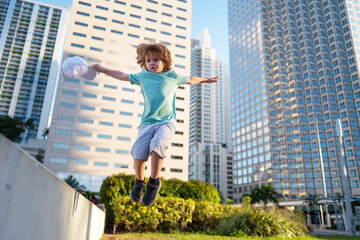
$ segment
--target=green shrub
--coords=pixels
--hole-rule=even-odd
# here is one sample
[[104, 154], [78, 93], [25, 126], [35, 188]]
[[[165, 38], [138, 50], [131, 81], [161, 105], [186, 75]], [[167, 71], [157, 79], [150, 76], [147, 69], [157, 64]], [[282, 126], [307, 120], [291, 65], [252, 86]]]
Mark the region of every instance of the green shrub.
[[[209, 184], [198, 181], [193, 181], [187, 182], [177, 179], [171, 179], [169, 180], [161, 179], [162, 183], [162, 186], [159, 193], [159, 196], [164, 197], [173, 197], [185, 199], [191, 199], [197, 202], [202, 201], [207, 201], [215, 203], [220, 203], [220, 197], [218, 192], [215, 187]], [[106, 210], [106, 232], [111, 231], [112, 226], [114, 223], [114, 215], [112, 207], [115, 199], [125, 196], [129, 196], [134, 184], [135, 179], [135, 175], [117, 174], [108, 177], [104, 180], [100, 190], [100, 201], [105, 204]]]
[[100, 202], [104, 203], [106, 210], [106, 220], [105, 225], [106, 227], [105, 232], [112, 232], [112, 226], [114, 223], [114, 214], [113, 209], [114, 201], [119, 198], [123, 196], [129, 196], [132, 189], [134, 183], [135, 177], [134, 175], [119, 174], [113, 175], [108, 177], [104, 180], [100, 189]]
[[162, 180], [164, 183], [159, 193], [162, 197], [177, 197], [185, 199], [192, 199], [196, 201], [207, 201], [215, 203], [220, 203], [220, 197], [219, 193], [214, 186], [200, 181], [192, 180], [188, 182], [173, 178], [168, 180]]
[[303, 236], [307, 231], [305, 226], [303, 222], [296, 221], [296, 218], [292, 212], [280, 210], [272, 210], [266, 211], [261, 208], [256, 209], [252, 208], [243, 208], [240, 212], [230, 217], [221, 223], [220, 222], [219, 226], [217, 230], [220, 234], [230, 236], [242, 236], [244, 232], [247, 236], [255, 236], [268, 237], [277, 236], [285, 238], [289, 238], [297, 236]]
[[196, 232], [200, 231], [203, 232], [207, 232], [215, 230], [220, 223], [225, 219], [239, 212], [240, 208], [232, 206], [220, 204], [216, 204], [209, 202], [196, 202], [195, 209], [193, 213], [192, 219], [192, 223], [189, 227], [189, 231]]
[[115, 219], [115, 224], [119, 232], [129, 231], [134, 232], [144, 232], [148, 231], [169, 232], [178, 231], [214, 233], [218, 235], [234, 236], [238, 237], [249, 236], [255, 236], [268, 237], [277, 236], [285, 238], [304, 235], [307, 231], [304, 223], [296, 213], [288, 211], [271, 209], [266, 211], [261, 208], [256, 209], [248, 206], [242, 207], [238, 207], [208, 202], [196, 202], [190, 199], [186, 200], [180, 198], [162, 197], [151, 207], [133, 203], [128, 196], [117, 198], [114, 202], [113, 208]]
[[113, 206], [114, 214], [114, 222], [116, 225], [118, 231], [142, 232], [149, 231], [160, 231], [164, 232], [181, 231], [185, 230], [191, 221], [192, 212], [195, 210], [195, 203], [192, 199], [187, 200], [176, 198], [161, 198], [151, 207], [144, 206], [141, 204], [136, 204], [131, 201], [129, 196], [116, 199]]

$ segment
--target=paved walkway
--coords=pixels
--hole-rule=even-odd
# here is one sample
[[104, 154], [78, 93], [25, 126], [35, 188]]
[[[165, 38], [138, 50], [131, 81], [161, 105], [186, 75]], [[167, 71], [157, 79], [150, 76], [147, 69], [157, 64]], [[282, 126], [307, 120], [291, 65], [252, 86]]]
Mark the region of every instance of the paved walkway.
[[[314, 229], [312, 233], [310, 234], [315, 235], [337, 235], [352, 236], [352, 232], [339, 231], [335, 230], [325, 229]], [[360, 236], [360, 231], [357, 231], [356, 234], [356, 236]]]

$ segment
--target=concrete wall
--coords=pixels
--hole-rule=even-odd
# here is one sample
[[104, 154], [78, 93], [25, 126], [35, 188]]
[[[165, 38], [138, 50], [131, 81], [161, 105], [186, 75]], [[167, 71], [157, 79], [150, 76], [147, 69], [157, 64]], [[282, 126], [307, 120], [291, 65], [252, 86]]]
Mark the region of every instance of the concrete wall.
[[74, 190], [45, 167], [17, 146], [0, 134], [0, 240], [20, 239], [35, 240], [83, 240], [94, 239], [98, 240], [102, 235], [104, 227], [105, 214], [100, 209]]

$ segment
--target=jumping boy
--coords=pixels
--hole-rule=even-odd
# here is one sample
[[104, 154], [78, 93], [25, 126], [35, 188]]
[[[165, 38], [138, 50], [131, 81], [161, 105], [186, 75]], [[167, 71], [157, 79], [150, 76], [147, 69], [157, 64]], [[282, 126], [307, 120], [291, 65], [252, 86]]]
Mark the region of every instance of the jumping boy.
[[[98, 64], [92, 66], [95, 71], [104, 73], [119, 80], [128, 81], [132, 84], [139, 85], [141, 88], [145, 103], [137, 140], [135, 142], [132, 148], [131, 153], [134, 160], [134, 166], [136, 178], [130, 197], [132, 201], [137, 203], [141, 201], [145, 205], [150, 206], [154, 204], [161, 186], [159, 177], [165, 155], [166, 150], [170, 144], [171, 139], [175, 131], [174, 123], [176, 122], [175, 101], [175, 96], [178, 86], [184, 84], [213, 83], [218, 81], [219, 77], [210, 78], [192, 77], [194, 76], [187, 77], [179, 75], [171, 70], [172, 61], [170, 52], [165, 45], [158, 43], [151, 43], [147, 44], [140, 44], [137, 48], [137, 62], [144, 71], [130, 75], [120, 71], [106, 68]], [[151, 155], [151, 173], [144, 196], [142, 194], [145, 184], [145, 178], [144, 174], [146, 162]]]

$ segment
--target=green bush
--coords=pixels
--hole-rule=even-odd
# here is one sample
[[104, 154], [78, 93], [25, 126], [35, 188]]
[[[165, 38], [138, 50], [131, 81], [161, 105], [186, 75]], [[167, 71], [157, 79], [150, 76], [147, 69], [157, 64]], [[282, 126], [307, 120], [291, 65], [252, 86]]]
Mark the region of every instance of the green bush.
[[207, 202], [195, 202], [190, 199], [186, 200], [178, 198], [162, 197], [152, 207], [148, 207], [131, 202], [130, 198], [127, 196], [116, 199], [113, 206], [115, 218], [115, 224], [118, 232], [144, 232], [148, 231], [169, 232], [177, 231], [214, 233], [218, 235], [233, 236], [239, 237], [248, 236], [256, 236], [267, 237], [278, 236], [284, 238], [289, 238], [303, 235], [308, 232], [303, 221], [299, 221], [299, 217], [293, 212], [272, 209], [266, 211], [261, 208], [256, 209], [249, 207], [238, 207]]
[[[161, 179], [162, 185], [159, 194], [160, 197], [173, 197], [185, 199], [191, 199], [198, 202], [201, 201], [207, 201], [215, 203], [220, 203], [220, 197], [218, 192], [215, 187], [209, 184], [198, 181], [193, 181], [187, 182], [177, 179], [168, 179], [170, 180]], [[108, 177], [104, 180], [100, 190], [100, 201], [105, 204], [106, 210], [106, 232], [111, 231], [112, 226], [114, 223], [114, 215], [112, 207], [115, 199], [125, 196], [129, 196], [134, 184], [135, 179], [135, 175], [117, 174]]]
[[303, 236], [307, 231], [304, 222], [300, 222], [296, 220], [297, 218], [293, 212], [286, 211], [282, 210], [272, 210], [266, 211], [261, 208], [257, 209], [247, 207], [242, 209], [239, 213], [230, 217], [218, 225], [217, 232], [220, 234], [228, 236], [236, 236], [241, 237], [244, 233], [249, 236], [254, 236], [269, 237], [276, 236], [284, 238], [289, 238], [297, 236]]
[[119, 174], [113, 175], [108, 177], [104, 180], [100, 189], [100, 202], [105, 204], [106, 212], [106, 220], [105, 225], [106, 227], [105, 232], [112, 232], [112, 226], [114, 223], [114, 214], [113, 209], [114, 201], [119, 198], [123, 196], [129, 196], [132, 189], [134, 183], [135, 177], [134, 175]]
[[129, 196], [116, 199], [113, 206], [114, 214], [115, 215], [114, 222], [118, 231], [142, 232], [149, 231], [160, 231], [164, 232], [181, 231], [185, 230], [191, 221], [192, 212], [195, 210], [195, 202], [190, 199], [186, 200], [178, 198], [160, 198], [152, 207], [148, 207], [141, 204], [136, 204], [131, 201]]
[[192, 219], [192, 223], [189, 227], [188, 231], [196, 232], [200, 231], [203, 232], [207, 232], [215, 230], [220, 223], [225, 219], [239, 212], [241, 208], [228, 205], [218, 204], [213, 203], [209, 202], [196, 202], [195, 209], [193, 213]]
[[185, 199], [192, 199], [195, 201], [207, 201], [215, 203], [220, 203], [220, 197], [219, 193], [214, 186], [200, 181], [192, 180], [188, 182], [173, 178], [168, 180], [162, 180], [164, 183], [159, 193], [162, 197], [177, 197]]

